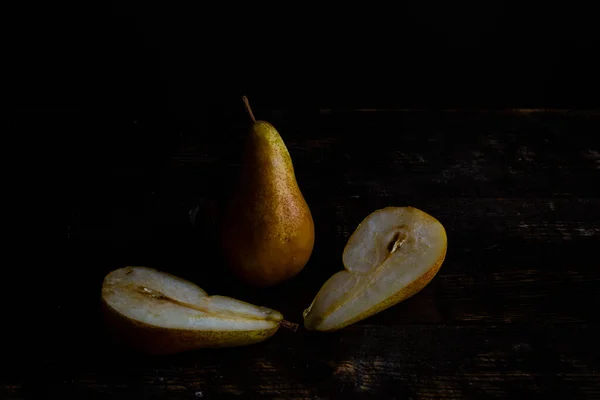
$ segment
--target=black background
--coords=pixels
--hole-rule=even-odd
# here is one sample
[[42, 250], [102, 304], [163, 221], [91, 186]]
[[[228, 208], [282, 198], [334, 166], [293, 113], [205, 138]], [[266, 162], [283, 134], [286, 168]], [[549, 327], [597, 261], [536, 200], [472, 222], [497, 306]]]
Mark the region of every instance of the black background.
[[186, 122], [199, 124], [206, 110], [237, 105], [241, 93], [247, 94], [256, 105], [271, 108], [301, 107], [312, 108], [414, 108], [595, 107], [598, 103], [597, 23], [591, 10], [577, 5], [527, 5], [501, 1], [454, 4], [431, 2], [407, 2], [386, 6], [337, 6], [292, 4], [273, 7], [243, 4], [198, 4], [192, 1], [167, 3], [126, 1], [100, 5], [82, 5], [56, 10], [27, 9], [14, 40], [20, 89], [11, 103], [19, 108], [89, 110], [167, 110]]

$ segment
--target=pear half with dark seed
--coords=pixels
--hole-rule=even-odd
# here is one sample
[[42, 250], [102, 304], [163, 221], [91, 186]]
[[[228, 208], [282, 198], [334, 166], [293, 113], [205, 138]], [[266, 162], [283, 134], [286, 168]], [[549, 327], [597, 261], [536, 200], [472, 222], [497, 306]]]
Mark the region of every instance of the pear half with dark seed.
[[394, 305], [412, 296], [422, 290], [436, 275], [445, 258], [447, 246], [446, 232], [442, 224], [432, 216], [414, 207], [387, 207], [374, 212], [364, 219], [349, 239], [343, 253], [344, 270], [333, 275], [321, 288], [309, 308], [304, 311], [304, 324], [307, 329], [321, 331], [335, 331], [373, 315]]
[[278, 311], [254, 305], [225, 296], [208, 296], [205, 291], [193, 283], [167, 273], [144, 267], [125, 267], [111, 272], [104, 278], [102, 290], [103, 313], [108, 327], [118, 340], [138, 351], [151, 354], [170, 354], [204, 348], [244, 346], [264, 341], [274, 335], [280, 325], [293, 325], [286, 322]]

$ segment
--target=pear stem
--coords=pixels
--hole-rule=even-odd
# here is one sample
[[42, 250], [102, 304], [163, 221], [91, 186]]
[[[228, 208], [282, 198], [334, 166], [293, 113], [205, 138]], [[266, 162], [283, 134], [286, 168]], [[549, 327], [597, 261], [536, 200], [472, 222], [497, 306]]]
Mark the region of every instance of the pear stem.
[[243, 101], [245, 105], [247, 111], [250, 117], [250, 118], [253, 123], [256, 123], [256, 120], [253, 113], [251, 108], [247, 97], [245, 96], [243, 96]]
[[280, 323], [280, 325], [294, 332], [296, 332], [299, 326], [299, 325], [285, 320], [281, 320]]

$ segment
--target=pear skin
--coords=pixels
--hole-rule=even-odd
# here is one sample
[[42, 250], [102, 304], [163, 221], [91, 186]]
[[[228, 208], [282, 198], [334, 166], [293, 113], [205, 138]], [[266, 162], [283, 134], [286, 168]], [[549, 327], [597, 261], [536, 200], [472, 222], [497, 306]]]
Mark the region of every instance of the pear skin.
[[290, 279], [298, 274], [306, 264], [311, 256], [314, 244], [314, 224], [311, 212], [302, 194], [297, 182], [291, 157], [283, 140], [274, 126], [267, 121], [256, 121], [244, 97], [252, 122], [245, 145], [240, 177], [224, 215], [221, 232], [221, 241], [225, 259], [231, 270], [238, 278], [247, 283], [259, 287], [269, 287]]

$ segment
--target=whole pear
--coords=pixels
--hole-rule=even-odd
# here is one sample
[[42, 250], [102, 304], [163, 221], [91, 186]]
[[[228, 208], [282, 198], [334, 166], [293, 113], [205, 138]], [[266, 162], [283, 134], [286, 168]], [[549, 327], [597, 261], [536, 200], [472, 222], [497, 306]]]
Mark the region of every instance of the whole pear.
[[260, 287], [272, 286], [296, 276], [308, 262], [314, 246], [314, 222], [309, 208], [298, 186], [291, 157], [283, 140], [273, 125], [268, 122], [255, 119], [245, 96], [244, 101], [251, 120], [251, 124], [245, 145], [240, 176], [224, 214], [221, 231], [221, 241], [225, 259], [233, 273], [239, 278], [249, 284]]

